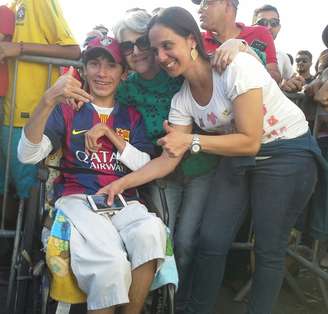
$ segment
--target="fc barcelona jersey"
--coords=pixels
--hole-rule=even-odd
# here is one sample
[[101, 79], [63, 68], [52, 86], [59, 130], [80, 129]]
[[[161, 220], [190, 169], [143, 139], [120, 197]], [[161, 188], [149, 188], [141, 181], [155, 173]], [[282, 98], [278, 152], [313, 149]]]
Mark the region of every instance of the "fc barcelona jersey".
[[105, 123], [126, 141], [141, 151], [153, 155], [153, 146], [147, 136], [145, 127], [142, 119], [140, 115], [132, 106], [124, 107], [117, 104], [110, 115], [106, 116], [98, 113], [91, 103], [87, 103], [78, 111], [73, 110], [69, 105], [64, 104], [60, 104], [56, 106], [49, 118], [46, 125], [45, 134], [50, 140], [55, 150], [62, 148], [63, 152], [63, 156], [60, 162], [60, 167], [70, 170], [66, 172], [63, 170], [61, 175], [55, 180], [55, 198], [66, 195], [77, 194], [81, 193], [86, 194], [94, 194], [102, 187], [125, 175], [129, 172], [128, 168], [121, 163], [118, 159], [116, 147], [111, 143], [107, 137], [103, 136], [97, 141], [102, 145], [98, 152], [87, 154], [85, 150], [85, 133], [95, 125], [99, 123]]

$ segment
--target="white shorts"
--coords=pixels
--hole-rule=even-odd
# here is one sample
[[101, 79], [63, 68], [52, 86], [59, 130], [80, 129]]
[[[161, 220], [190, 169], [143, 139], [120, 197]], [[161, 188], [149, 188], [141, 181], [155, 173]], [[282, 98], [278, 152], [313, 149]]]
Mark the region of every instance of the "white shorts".
[[56, 201], [55, 207], [64, 212], [71, 224], [70, 252], [72, 270], [77, 279], [78, 285], [87, 295], [88, 310], [93, 310], [105, 308], [129, 302], [128, 294], [131, 283], [131, 271], [146, 262], [156, 259], [160, 262], [164, 260], [166, 247], [166, 234], [165, 227], [161, 220], [147, 211], [146, 207], [139, 203], [130, 204], [117, 213], [110, 219], [91, 211], [85, 195], [80, 194], [62, 197]]

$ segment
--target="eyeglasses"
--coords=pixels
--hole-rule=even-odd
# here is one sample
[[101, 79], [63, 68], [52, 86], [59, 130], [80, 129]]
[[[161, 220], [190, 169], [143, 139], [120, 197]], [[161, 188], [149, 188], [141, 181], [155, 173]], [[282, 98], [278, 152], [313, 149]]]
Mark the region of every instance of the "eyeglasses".
[[278, 27], [280, 24], [280, 20], [278, 18], [274, 18], [270, 19], [263, 18], [259, 20], [254, 24], [263, 26], [267, 27], [269, 26], [273, 28]]
[[145, 35], [138, 38], [137, 38], [135, 42], [129, 41], [125, 41], [121, 43], [120, 44], [121, 51], [124, 56], [127, 56], [133, 53], [134, 49], [134, 46], [138, 46], [136, 47], [141, 51], [145, 51], [150, 49], [150, 44], [147, 36]]
[[222, 0], [201, 0], [199, 4], [201, 9], [207, 10], [209, 6], [210, 5], [215, 4], [217, 2]]

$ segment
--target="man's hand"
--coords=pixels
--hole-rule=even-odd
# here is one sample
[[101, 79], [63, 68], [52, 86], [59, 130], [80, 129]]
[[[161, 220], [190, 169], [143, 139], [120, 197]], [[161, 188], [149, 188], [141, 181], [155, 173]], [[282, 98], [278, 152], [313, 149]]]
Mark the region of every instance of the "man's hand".
[[170, 157], [179, 157], [183, 155], [189, 148], [192, 141], [192, 134], [188, 134], [180, 132], [175, 129], [169, 125], [167, 120], [165, 120], [163, 124], [163, 127], [167, 134], [163, 137], [161, 138], [157, 141], [158, 145], [161, 145], [163, 149], [167, 152]]
[[15, 43], [7, 42], [2, 41], [1, 43], [0, 41], [0, 63], [2, 63], [6, 58], [15, 57], [19, 56], [21, 51], [20, 45], [19, 43]]
[[290, 79], [286, 80], [282, 80], [284, 81], [280, 84], [280, 87], [283, 91], [292, 93], [301, 91], [305, 83], [305, 81], [303, 77], [294, 75], [296, 76], [292, 76]]
[[212, 58], [211, 59], [211, 63], [213, 67], [217, 72], [222, 73], [226, 68], [234, 59], [238, 53], [238, 52], [243, 51], [243, 53], [246, 49], [246, 45], [241, 40], [237, 39], [230, 39], [226, 41], [218, 48], [217, 48]]
[[72, 106], [74, 110], [79, 110], [82, 105], [86, 102], [92, 101], [93, 97], [81, 88], [82, 83], [73, 77], [74, 68], [70, 67], [67, 73], [59, 77], [55, 84], [47, 90], [44, 96], [46, 103], [50, 103], [52, 105], [63, 102], [65, 102], [71, 106]]
[[124, 190], [122, 182], [122, 179], [118, 179], [100, 189], [96, 194], [104, 194], [108, 195], [107, 202], [108, 205], [111, 206], [113, 204], [115, 195], [120, 194], [118, 193], [123, 193]]
[[323, 82], [318, 78], [317, 78], [310, 83], [304, 86], [304, 93], [309, 96], [312, 97], [317, 93], [323, 84]]
[[97, 152], [102, 146], [99, 142], [98, 144], [98, 139], [105, 135], [108, 132], [109, 128], [106, 124], [102, 123], [99, 123], [95, 125], [85, 134], [85, 148], [87, 153], [93, 152]]

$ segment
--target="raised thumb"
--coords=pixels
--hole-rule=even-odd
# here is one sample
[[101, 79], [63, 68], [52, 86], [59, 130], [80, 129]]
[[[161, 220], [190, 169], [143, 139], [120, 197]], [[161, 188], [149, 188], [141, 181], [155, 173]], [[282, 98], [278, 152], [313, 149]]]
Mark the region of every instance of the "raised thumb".
[[163, 127], [167, 134], [168, 133], [172, 133], [170, 132], [174, 131], [174, 127], [173, 129], [169, 124], [168, 120], [165, 120], [163, 123]]

